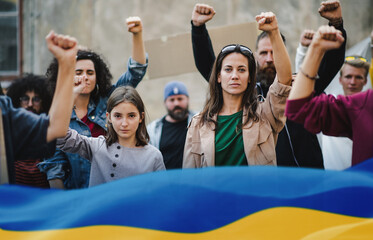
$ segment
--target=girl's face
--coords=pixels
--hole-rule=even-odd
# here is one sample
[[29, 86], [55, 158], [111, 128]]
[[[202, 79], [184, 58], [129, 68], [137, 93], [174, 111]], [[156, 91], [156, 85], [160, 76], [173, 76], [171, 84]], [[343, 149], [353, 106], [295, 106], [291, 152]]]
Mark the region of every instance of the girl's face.
[[96, 73], [93, 61], [92, 61], [88, 59], [84, 59], [82, 60], [78, 60], [76, 63], [76, 68], [75, 72], [76, 76], [80, 76], [84, 78], [82, 80], [84, 85], [86, 85], [81, 94], [89, 94], [95, 89], [96, 81]]
[[242, 96], [247, 88], [249, 81], [249, 69], [248, 60], [242, 53], [233, 52], [225, 57], [222, 62], [222, 67], [218, 76], [218, 81], [221, 85], [223, 92], [223, 97], [228, 95], [237, 96]]
[[106, 114], [110, 123], [112, 123], [114, 130], [118, 136], [119, 144], [126, 146], [134, 147], [136, 144], [136, 132], [138, 128], [140, 123], [142, 122], [144, 117], [144, 113], [140, 114], [137, 108], [134, 104], [127, 102], [122, 102], [113, 108], [111, 112]]

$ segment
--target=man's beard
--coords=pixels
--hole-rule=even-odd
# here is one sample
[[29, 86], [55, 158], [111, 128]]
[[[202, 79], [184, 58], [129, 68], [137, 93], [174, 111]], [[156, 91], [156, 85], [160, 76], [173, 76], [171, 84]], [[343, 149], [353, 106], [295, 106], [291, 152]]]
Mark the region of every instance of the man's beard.
[[26, 110], [32, 112], [36, 114], [38, 114], [38, 112], [32, 107], [27, 107]]
[[264, 64], [266, 65], [262, 68], [259, 68], [258, 72], [257, 73], [257, 82], [261, 82], [260, 83], [263, 88], [269, 88], [271, 84], [272, 84], [274, 80], [276, 75], [276, 71], [275, 67], [273, 63], [268, 63], [270, 64]]
[[[188, 107], [184, 109], [180, 107], [176, 106], [175, 108], [171, 110], [167, 109], [168, 113], [169, 116], [173, 119], [177, 121], [181, 121], [187, 118], [188, 114]], [[181, 111], [178, 111], [179, 110]]]

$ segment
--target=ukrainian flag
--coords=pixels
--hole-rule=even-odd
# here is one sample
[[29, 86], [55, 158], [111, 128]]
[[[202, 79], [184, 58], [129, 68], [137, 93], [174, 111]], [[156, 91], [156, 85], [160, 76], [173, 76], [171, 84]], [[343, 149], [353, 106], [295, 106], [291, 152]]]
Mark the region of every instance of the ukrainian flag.
[[128, 178], [87, 189], [66, 191], [38, 189], [12, 185], [0, 185], [0, 240], [15, 239], [139, 239], [362, 239], [373, 239], [373, 158], [347, 171], [328, 171], [309, 169], [257, 166], [253, 167], [222, 167], [199, 169], [176, 170], [152, 173]]

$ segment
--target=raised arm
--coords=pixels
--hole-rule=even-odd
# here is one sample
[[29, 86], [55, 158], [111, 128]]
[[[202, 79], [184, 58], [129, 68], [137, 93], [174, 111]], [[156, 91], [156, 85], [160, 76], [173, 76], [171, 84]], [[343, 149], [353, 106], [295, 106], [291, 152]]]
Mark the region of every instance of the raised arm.
[[122, 74], [119, 78], [117, 82], [111, 90], [109, 94], [113, 91], [116, 87], [121, 86], [129, 85], [133, 87], [137, 87], [137, 86], [143, 78], [146, 72], [147, 66], [147, 58], [144, 45], [142, 33], [143, 29], [142, 21], [141, 21], [140, 17], [130, 17], [126, 19], [127, 28], [128, 32], [132, 32], [132, 58], [129, 58], [126, 72]]
[[302, 33], [300, 39], [299, 45], [296, 51], [295, 64], [295, 72], [298, 72], [301, 65], [303, 61], [307, 51], [308, 47], [310, 44], [312, 40], [314, 33], [314, 31], [313, 30], [305, 29]]
[[126, 19], [127, 26], [128, 32], [132, 32], [132, 58], [137, 62], [141, 64], [146, 64], [146, 56], [142, 33], [143, 28], [141, 18], [136, 16], [134, 17], [130, 17]]
[[297, 75], [288, 99], [291, 100], [296, 99], [300, 99], [305, 98], [310, 96], [314, 89], [314, 87], [318, 69], [320, 65], [322, 59], [326, 51], [333, 49], [339, 48], [342, 44], [344, 40], [342, 33], [338, 30], [331, 26], [321, 26], [315, 34], [313, 38], [303, 63]]
[[341, 5], [338, 0], [329, 0], [321, 3], [319, 10], [320, 16], [328, 20], [329, 22], [329, 26], [334, 26], [338, 30], [342, 32], [342, 35], [345, 40], [339, 48], [330, 50], [326, 52], [319, 67], [318, 74], [321, 80], [316, 82], [315, 87], [315, 91], [316, 95], [321, 94], [330, 83], [343, 65], [344, 61], [346, 45], [347, 35], [345, 30], [343, 27], [343, 23]]
[[274, 13], [270, 12], [266, 12], [256, 16], [256, 21], [258, 22], [258, 26], [259, 30], [266, 31], [270, 39], [272, 45], [273, 51], [274, 64], [276, 69], [278, 81], [285, 85], [290, 85], [292, 77], [290, 57], [289, 56], [284, 43], [281, 37], [280, 32], [278, 28], [278, 24], [277, 19]]
[[82, 157], [91, 161], [93, 155], [93, 151], [99, 148], [98, 146], [100, 146], [100, 142], [98, 138], [89, 137], [79, 134], [76, 130], [72, 129], [69, 128], [66, 135], [62, 138], [58, 138], [57, 141], [56, 146], [65, 152], [74, 153], [78, 154]]
[[[320, 16], [328, 20], [329, 22], [329, 26], [334, 26], [336, 29], [341, 31], [345, 41], [338, 49], [334, 49], [326, 52], [321, 62], [320, 66], [318, 70], [318, 75], [322, 81], [317, 81], [315, 85], [315, 94], [317, 95], [321, 94], [334, 78], [337, 73], [338, 73], [344, 62], [346, 43], [347, 35], [345, 30], [343, 27], [343, 23], [341, 7], [339, 0], [328, 0], [330, 1], [325, 1], [320, 4], [319, 12]], [[306, 31], [302, 33], [300, 44], [297, 50], [295, 66], [296, 66], [296, 72], [298, 72], [301, 65], [303, 61], [308, 47], [312, 39], [313, 35], [306, 33], [307, 29]]]
[[47, 143], [56, 139], [56, 138], [65, 136], [69, 125], [73, 104], [73, 85], [72, 78], [74, 80], [77, 49], [77, 42], [74, 38], [67, 36], [55, 34], [52, 30], [46, 37], [47, 46], [50, 52], [54, 55], [58, 62], [59, 67], [58, 72], [55, 92], [53, 98], [51, 107], [49, 112], [50, 120], [47, 132]]
[[198, 70], [205, 79], [209, 82], [209, 78], [215, 58], [215, 52], [214, 54], [212, 43], [205, 25], [208, 21], [212, 19], [215, 14], [213, 7], [205, 4], [201, 4], [197, 3], [193, 9], [191, 23], [192, 21], [192, 33], [191, 31], [192, 40], [193, 52], [195, 64]]

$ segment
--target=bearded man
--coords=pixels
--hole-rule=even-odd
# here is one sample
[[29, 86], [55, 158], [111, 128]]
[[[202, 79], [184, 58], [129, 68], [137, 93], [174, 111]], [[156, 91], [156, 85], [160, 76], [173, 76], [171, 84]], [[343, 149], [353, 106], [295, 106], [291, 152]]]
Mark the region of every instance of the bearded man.
[[148, 133], [150, 137], [150, 141], [149, 143], [158, 148], [162, 153], [166, 169], [182, 168], [183, 153], [187, 129], [189, 123], [194, 114], [193, 112], [189, 111], [189, 95], [186, 86], [181, 82], [174, 81], [167, 84], [164, 89], [164, 103], [168, 113], [163, 117], [152, 122], [147, 127]]

